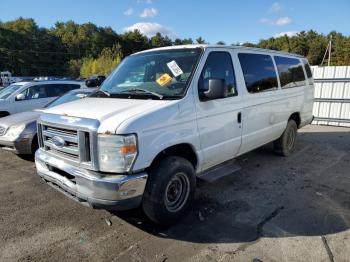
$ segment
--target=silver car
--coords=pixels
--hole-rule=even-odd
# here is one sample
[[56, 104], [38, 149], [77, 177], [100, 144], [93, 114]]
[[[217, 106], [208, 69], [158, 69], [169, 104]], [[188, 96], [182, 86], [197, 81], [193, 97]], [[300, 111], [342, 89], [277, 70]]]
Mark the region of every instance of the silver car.
[[[38, 147], [37, 136], [37, 129], [36, 122], [39, 116], [40, 116], [41, 110], [37, 110], [24, 112], [8, 116], [0, 119], [0, 148], [10, 151], [20, 155], [29, 155], [34, 154]], [[83, 98], [88, 96], [95, 92], [98, 89], [92, 88], [86, 88], [80, 89], [73, 90], [67, 93], [53, 101], [48, 104], [45, 108], [49, 108], [65, 103]]]
[[54, 81], [48, 80], [50, 81], [40, 81], [20, 82], [12, 84], [4, 89], [0, 90], [0, 117], [4, 117], [9, 115], [41, 108], [58, 97], [62, 96], [64, 94], [69, 91], [81, 88], [86, 88], [85, 82], [81, 81], [74, 81], [60, 80]]

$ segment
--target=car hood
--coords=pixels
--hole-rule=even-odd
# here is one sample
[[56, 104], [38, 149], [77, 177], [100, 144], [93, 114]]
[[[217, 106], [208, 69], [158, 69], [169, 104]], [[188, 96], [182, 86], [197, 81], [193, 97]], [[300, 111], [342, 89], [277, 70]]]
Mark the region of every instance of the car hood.
[[98, 120], [100, 123], [99, 133], [109, 132], [115, 132], [120, 124], [126, 120], [137, 115], [142, 114], [165, 107], [167, 105], [172, 104], [177, 102], [177, 100], [152, 100], [130, 99], [106, 98], [87, 98], [71, 102], [48, 109], [47, 109], [42, 112], [46, 113], [60, 115], [71, 117], [85, 118]]
[[0, 118], [0, 126], [5, 127], [6, 129], [11, 126], [23, 124], [27, 124], [37, 120], [39, 117], [41, 113], [42, 112], [36, 111], [27, 111], [29, 112], [24, 112], [11, 115], [6, 117]]

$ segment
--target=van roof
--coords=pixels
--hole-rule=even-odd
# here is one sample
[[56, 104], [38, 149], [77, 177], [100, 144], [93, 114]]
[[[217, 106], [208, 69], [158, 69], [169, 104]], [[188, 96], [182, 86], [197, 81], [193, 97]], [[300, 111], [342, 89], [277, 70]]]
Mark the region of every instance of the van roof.
[[198, 44], [192, 44], [190, 45], [180, 45], [163, 47], [145, 50], [140, 52], [138, 52], [135, 54], [145, 53], [153, 51], [162, 50], [186, 49], [193, 48], [204, 48], [202, 49], [210, 48], [214, 48], [233, 49], [244, 50], [249, 51], [249, 50], [253, 51], [264, 52], [268, 53], [285, 55], [299, 57], [299, 58], [303, 58], [303, 56], [297, 54], [280, 51], [273, 50], [269, 49], [255, 48], [255, 47], [235, 46], [216, 45]]

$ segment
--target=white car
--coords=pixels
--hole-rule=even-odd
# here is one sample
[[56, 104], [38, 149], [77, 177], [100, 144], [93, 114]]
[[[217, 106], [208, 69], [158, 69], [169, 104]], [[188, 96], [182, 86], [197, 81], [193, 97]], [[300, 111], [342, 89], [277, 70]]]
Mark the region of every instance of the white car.
[[83, 204], [94, 208], [125, 209], [141, 206], [150, 219], [161, 224], [173, 223], [187, 210], [193, 200], [197, 178], [211, 181], [221, 176], [231, 174], [238, 168], [233, 158], [273, 141], [275, 151], [282, 156], [289, 156], [295, 148], [297, 129], [311, 122], [314, 93], [313, 81], [308, 61], [303, 57], [288, 53], [252, 48], [196, 45], [160, 48], [137, 53], [126, 58], [106, 80], [94, 96], [50, 109], [44, 111], [39, 120], [38, 131], [40, 149], [36, 153], [36, 163], [38, 174], [50, 185]]
[[46, 105], [58, 97], [71, 90], [82, 88], [86, 87], [84, 82], [76, 81], [33, 81], [29, 82], [20, 82], [12, 84], [1, 90], [0, 91], [0, 117], [8, 116], [9, 115], [26, 111], [29, 111], [40, 108]]

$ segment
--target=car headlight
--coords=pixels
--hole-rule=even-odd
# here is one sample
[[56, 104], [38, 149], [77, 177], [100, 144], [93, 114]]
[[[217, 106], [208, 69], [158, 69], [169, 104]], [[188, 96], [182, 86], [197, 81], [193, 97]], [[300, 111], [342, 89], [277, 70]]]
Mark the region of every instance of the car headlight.
[[98, 135], [98, 150], [99, 166], [101, 171], [106, 172], [122, 173], [129, 172], [133, 164], [136, 159], [137, 153], [137, 140], [136, 135]]
[[19, 125], [15, 125], [10, 127], [7, 131], [5, 135], [5, 136], [10, 138], [14, 138], [14, 139], [19, 137], [19, 135], [23, 132], [25, 128], [25, 124], [21, 124]]

